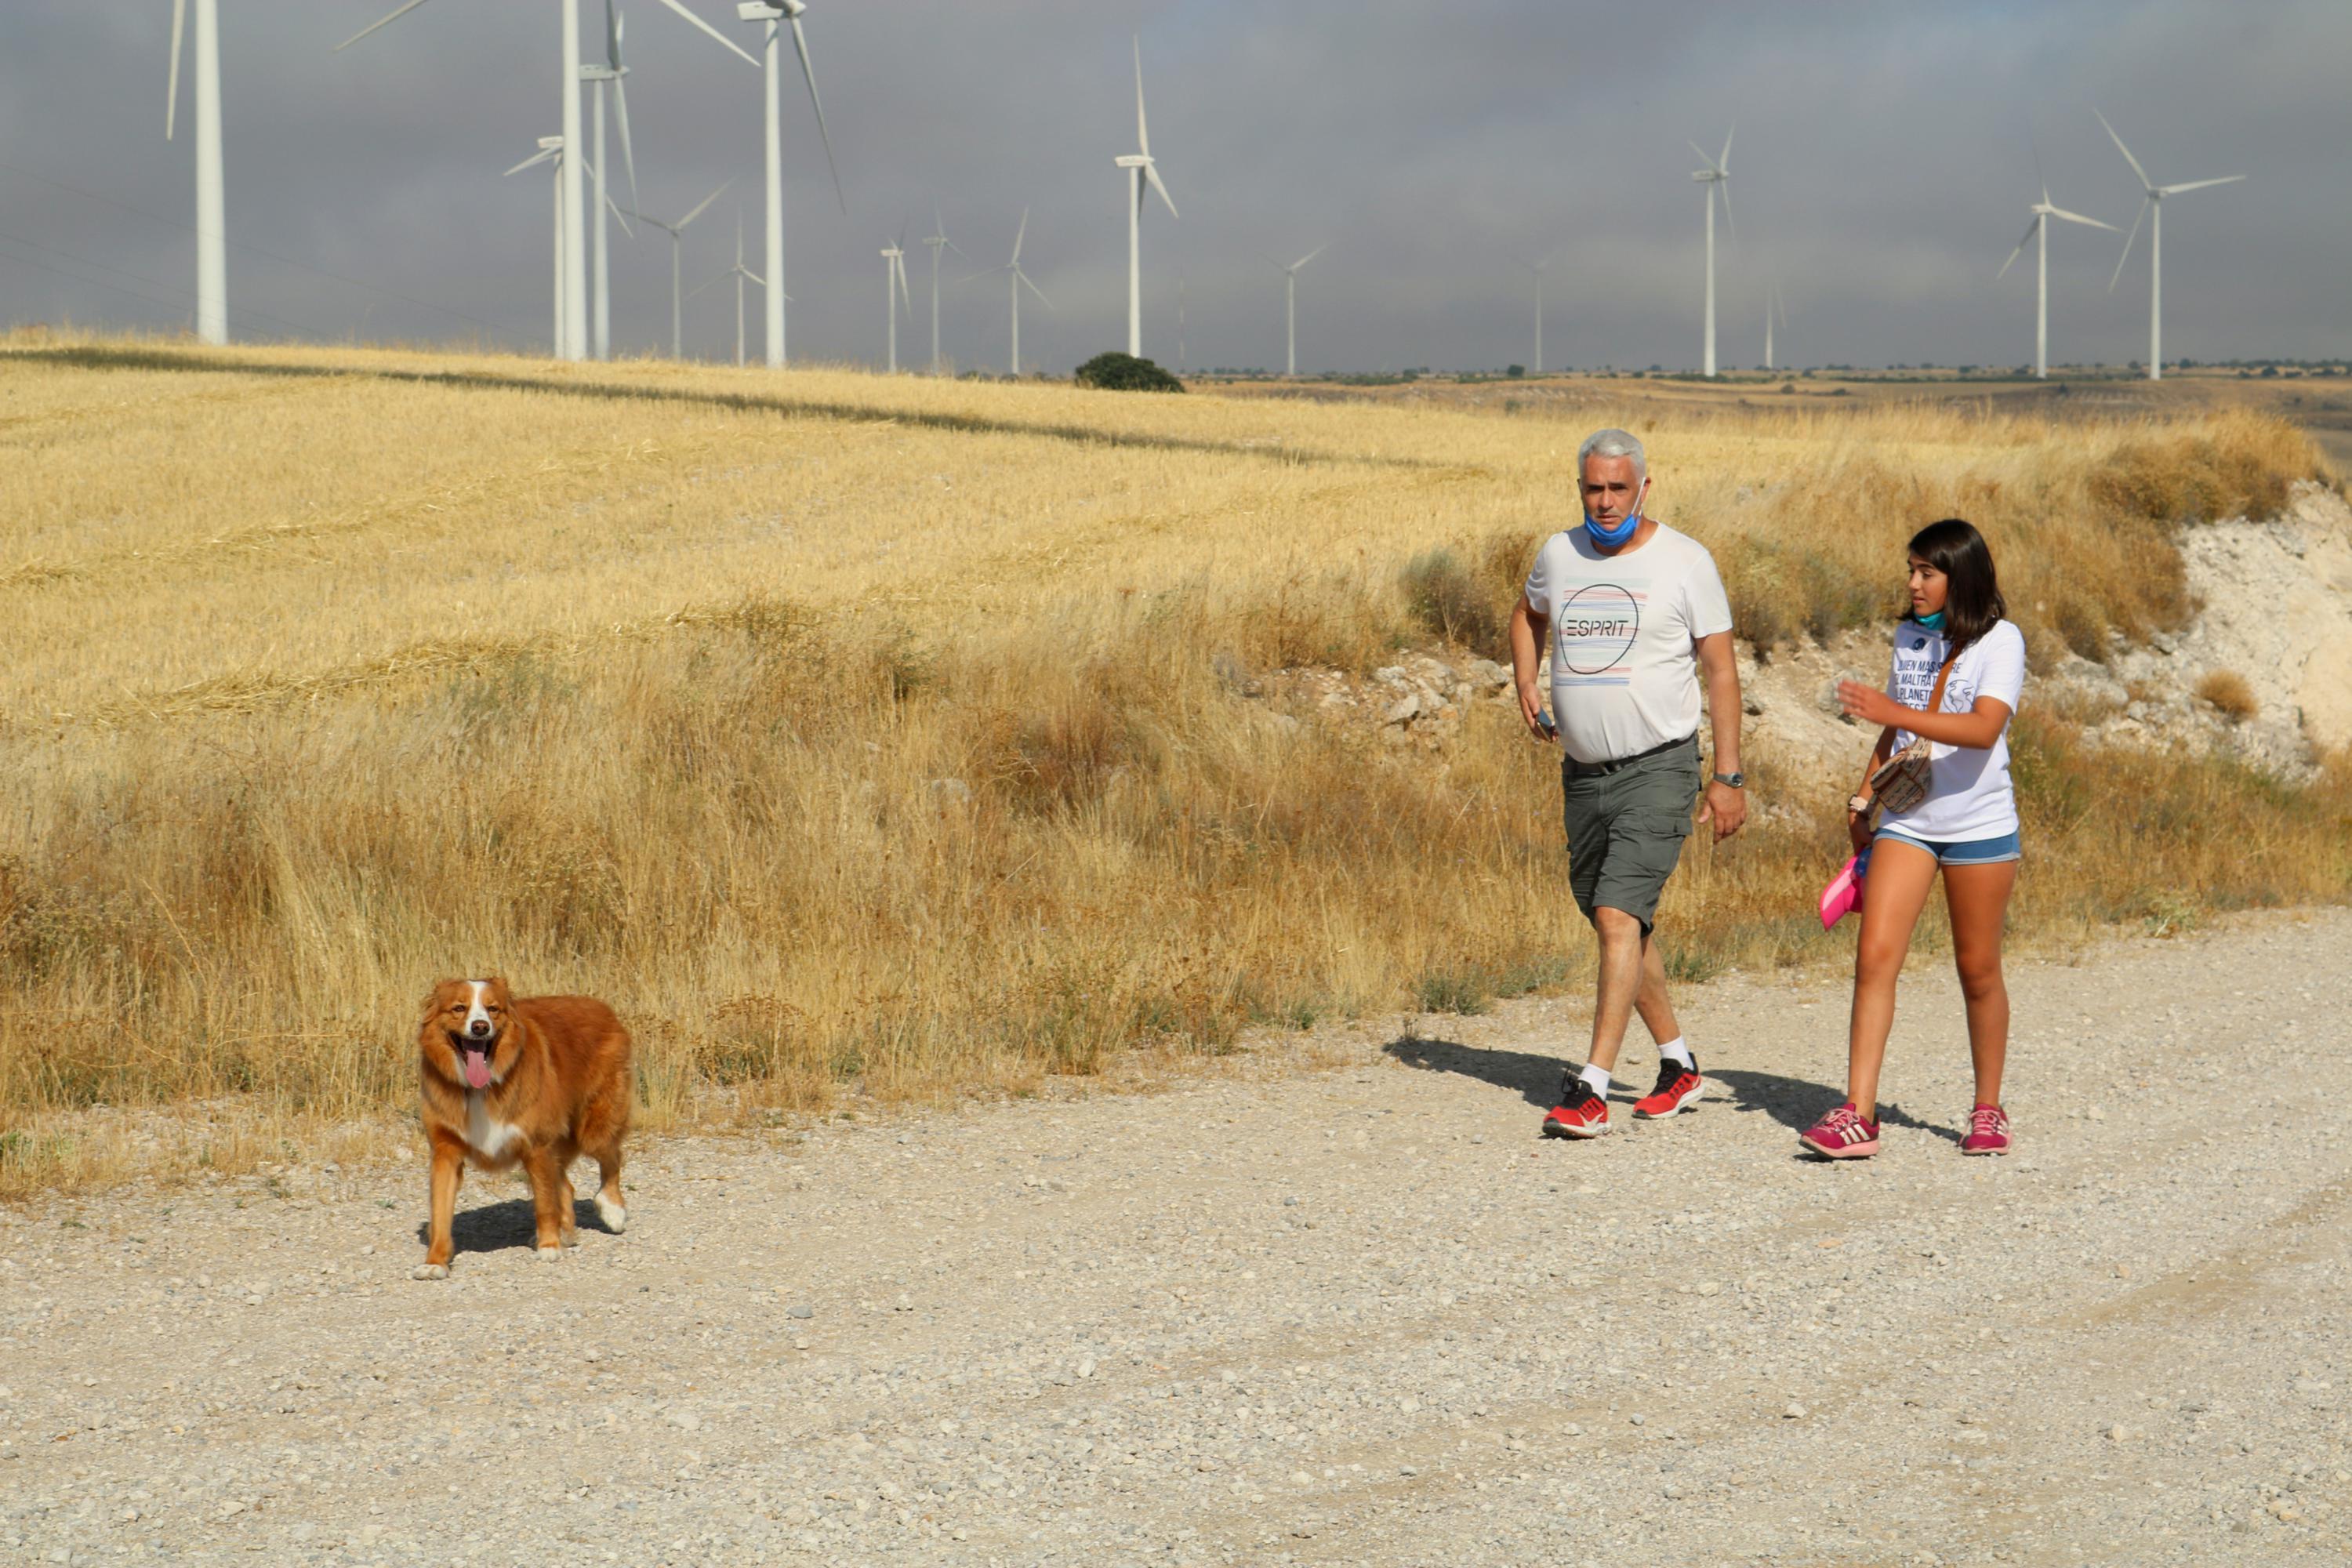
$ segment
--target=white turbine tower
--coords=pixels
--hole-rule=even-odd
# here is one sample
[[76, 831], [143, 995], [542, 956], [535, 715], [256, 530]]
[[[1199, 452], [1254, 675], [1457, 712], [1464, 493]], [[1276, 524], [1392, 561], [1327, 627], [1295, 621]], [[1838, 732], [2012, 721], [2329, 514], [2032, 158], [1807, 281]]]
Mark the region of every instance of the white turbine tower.
[[1710, 159], [1696, 142], [1686, 142], [1707, 166], [1692, 174], [1691, 178], [1706, 186], [1706, 265], [1702, 374], [1711, 379], [1717, 375], [1715, 255], [1715, 207], [1717, 191], [1721, 194], [1726, 221], [1736, 241], [1736, 223], [1733, 219], [1728, 194], [1728, 154], [1737, 126], [1728, 132], [1720, 156]]
[[[228, 338], [226, 282], [221, 102], [216, 0], [195, 0], [194, 83], [196, 221], [197, 251], [196, 329], [200, 341], [215, 345], [226, 344]], [[186, 0], [174, 0], [167, 103], [167, 142], [175, 136], [177, 87], [185, 26]]]
[[1556, 249], [1537, 262], [1529, 263], [1523, 260], [1517, 263], [1533, 275], [1535, 289], [1535, 345], [1533, 361], [1529, 368], [1530, 374], [1541, 375], [1544, 364], [1543, 335], [1544, 319], [1543, 284], [1546, 270], [1558, 253]]
[[702, 214], [732, 180], [723, 183], [676, 223], [668, 223], [634, 210], [629, 215], [666, 231], [673, 238], [673, 358], [682, 358], [682, 310], [680, 289], [681, 276], [680, 254], [683, 229]]
[[912, 321], [911, 303], [904, 271], [903, 231], [898, 238], [878, 252], [886, 260], [886, 315], [887, 321], [887, 365], [889, 373], [895, 374], [898, 370], [898, 309], [903, 300], [908, 320]]
[[1128, 353], [1141, 357], [1139, 242], [1139, 219], [1143, 206], [1146, 182], [1160, 195], [1173, 218], [1179, 214], [1150, 153], [1138, 39], [1134, 43], [1139, 149], [1136, 154], [1118, 156], [1114, 164], [1128, 172], [1131, 195], [1127, 206], [1129, 246]]
[[2095, 112], [2143, 185], [2144, 200], [2109, 285], [2112, 291], [2124, 266], [2142, 219], [2149, 219], [2151, 237], [2151, 280], [2148, 379], [2161, 378], [2160, 313], [2160, 249], [2162, 199], [2171, 195], [2200, 188], [2242, 181], [2242, 174], [2158, 186], [2150, 179], [2111, 125], [2095, 109]]
[[1268, 258], [1269, 263], [1284, 271], [1286, 281], [1286, 374], [1290, 377], [1297, 376], [1295, 314], [1297, 276], [1299, 270], [1328, 248], [1328, 243], [1286, 266]]
[[966, 255], [945, 236], [938, 209], [935, 205], [934, 234], [921, 241], [930, 249], [931, 269], [931, 348], [930, 369], [932, 374], [939, 374], [941, 368], [940, 314], [940, 269], [942, 249], [954, 250], [960, 257]]
[[2000, 278], [2018, 258], [2028, 240], [2038, 243], [2038, 285], [2034, 374], [2037, 378], [2047, 379], [2047, 352], [2048, 220], [2053, 218], [2119, 233], [2115, 226], [2057, 207], [2052, 202], [2044, 181], [2040, 200], [2030, 206], [2032, 216], [2029, 226], [1996, 276]]
[[601, 361], [610, 358], [610, 289], [607, 216], [619, 210], [606, 191], [605, 84], [611, 87], [633, 209], [639, 204], [626, 106], [623, 49], [624, 20], [614, 0], [605, 0], [607, 63], [581, 66], [582, 79], [593, 84], [591, 143], [593, 153], [590, 166], [593, 175], [593, 286], [592, 331], [593, 357]]
[[1763, 368], [1769, 372], [1775, 368], [1774, 326], [1776, 315], [1780, 326], [1784, 328], [1787, 323], [1784, 305], [1778, 282], [1776, 278], [1769, 283], [1766, 309]]
[[760, 24], [763, 29], [761, 58], [753, 62], [763, 68], [765, 190], [764, 268], [773, 285], [765, 290], [765, 358], [770, 369], [782, 368], [786, 363], [782, 156], [780, 38], [783, 26], [789, 24], [816, 118], [839, 205], [846, 211], [801, 20], [808, 6], [803, 0], [740, 0], [736, 9], [740, 20]]

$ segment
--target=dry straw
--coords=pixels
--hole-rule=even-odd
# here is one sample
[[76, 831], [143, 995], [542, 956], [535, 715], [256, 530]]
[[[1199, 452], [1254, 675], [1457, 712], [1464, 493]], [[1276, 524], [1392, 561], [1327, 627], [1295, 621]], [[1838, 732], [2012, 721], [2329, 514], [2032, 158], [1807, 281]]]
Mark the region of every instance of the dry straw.
[[[1582, 971], [1544, 753], [1485, 710], [1444, 752], [1391, 752], [1350, 727], [1286, 722], [1245, 689], [1279, 666], [1373, 667], [1406, 646], [1489, 639], [1535, 542], [1572, 514], [1566, 464], [1584, 424], [1625, 423], [1651, 444], [1661, 512], [1718, 552], [1746, 636], [1773, 643], [1868, 623], [1889, 609], [1910, 531], [1955, 512], [1985, 528], [2039, 658], [2179, 624], [2189, 612], [2173, 532], [2188, 520], [2272, 507], [2315, 458], [2289, 426], [2244, 414], [2062, 428], [1942, 409], [1584, 415], [1578, 426], [1436, 410], [1092, 395], [1058, 387], [303, 350], [216, 352], [89, 339], [0, 349], [9, 658], [0, 674], [8, 808], [0, 850], [0, 1191], [331, 1152], [396, 1122], [412, 1092], [413, 1007], [436, 976], [500, 971], [527, 989], [591, 989], [635, 1026], [654, 1124], [1026, 1090], [1136, 1047], [1221, 1053], [1248, 1029], [1484, 1001]], [[2017, 745], [2035, 858], [2019, 919], [2045, 933], [2172, 910], [2336, 897], [2352, 879], [2345, 777], [2302, 789], [2189, 755], [2097, 759], [2029, 704]], [[1662, 917], [1680, 974], [1821, 954], [1804, 914], [1835, 841], [1836, 782], [1780, 775], [1763, 756], [1762, 788], [1803, 808], [1720, 852], [1695, 847]]]

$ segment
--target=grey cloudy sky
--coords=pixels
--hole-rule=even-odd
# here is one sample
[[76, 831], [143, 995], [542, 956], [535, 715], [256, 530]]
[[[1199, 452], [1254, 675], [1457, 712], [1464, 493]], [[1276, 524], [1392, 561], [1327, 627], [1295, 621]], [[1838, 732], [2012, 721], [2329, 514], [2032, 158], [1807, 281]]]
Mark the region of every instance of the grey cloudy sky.
[[[2022, 363], [2032, 353], [2032, 255], [1995, 281], [2036, 193], [2032, 132], [2057, 203], [2128, 226], [2138, 188], [2091, 112], [2102, 108], [2159, 182], [2251, 175], [2167, 204], [2165, 354], [2202, 359], [2352, 354], [2352, 7], [2338, 0], [2150, 0], [2109, 4], [1552, 4], [1515, 0], [813, 0], [806, 23], [851, 212], [835, 206], [803, 90], [786, 86], [787, 258], [794, 358], [881, 359], [884, 243], [907, 224], [919, 320], [900, 342], [928, 342], [926, 230], [935, 200], [971, 267], [948, 257], [944, 347], [964, 365], [1003, 366], [1004, 289], [957, 279], [1005, 259], [1021, 207], [1034, 209], [1024, 262], [1057, 310], [1024, 309], [1024, 357], [1056, 369], [1124, 340], [1124, 176], [1109, 160], [1133, 148], [1129, 33], [1140, 32], [1154, 152], [1184, 216], [1145, 216], [1146, 353], [1174, 362], [1178, 279], [1184, 282], [1189, 365], [1280, 365], [1283, 260], [1329, 242], [1299, 284], [1302, 369], [1478, 368], [1530, 357], [1531, 285], [1512, 260], [1552, 251], [1545, 348], [1552, 364], [1696, 367], [1699, 343], [1701, 197], [1686, 138], [1717, 148], [1730, 124], [1738, 244], [1718, 236], [1724, 361], [1759, 360], [1765, 279], [1780, 278], [1790, 320], [1780, 353], [1799, 363]], [[246, 335], [545, 341], [549, 314], [549, 184], [538, 174], [499, 176], [559, 125], [555, 0], [435, 0], [347, 52], [329, 52], [391, 0], [221, 0], [230, 238], [230, 310]], [[177, 327], [192, 310], [192, 142], [163, 140], [169, 0], [0, 0], [0, 319]], [[626, 0], [637, 173], [647, 209], [674, 217], [726, 178], [735, 185], [688, 235], [688, 287], [727, 268], [739, 197], [758, 267], [761, 105], [757, 74], [651, 0]], [[2061, 225], [2052, 237], [2053, 360], [2127, 360], [2146, 353], [2147, 233], [2112, 293], [2118, 237]], [[669, 246], [657, 233], [616, 242], [614, 338], [625, 352], [667, 344]], [[717, 287], [687, 305], [688, 352], [732, 352], [732, 291]], [[756, 33], [719, 0], [687, 3], [750, 47]], [[602, 0], [583, 0], [583, 34], [602, 39]]]

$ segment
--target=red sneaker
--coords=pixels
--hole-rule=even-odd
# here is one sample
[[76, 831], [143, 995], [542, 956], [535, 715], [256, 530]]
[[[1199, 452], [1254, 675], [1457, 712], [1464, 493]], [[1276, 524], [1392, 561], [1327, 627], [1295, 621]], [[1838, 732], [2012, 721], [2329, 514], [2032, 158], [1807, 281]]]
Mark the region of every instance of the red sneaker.
[[1685, 1067], [1670, 1058], [1662, 1060], [1656, 1085], [1650, 1094], [1634, 1101], [1633, 1115], [1647, 1119], [1661, 1119], [1696, 1106], [1704, 1096], [1706, 1082], [1696, 1069], [1694, 1057], [1694, 1066]]
[[1879, 1145], [1879, 1124], [1861, 1118], [1855, 1107], [1850, 1102], [1839, 1106], [1800, 1137], [1801, 1146], [1829, 1159], [1845, 1159], [1867, 1157], [1877, 1152]]
[[1960, 1144], [1960, 1152], [1967, 1155], [2000, 1155], [2011, 1152], [2011, 1124], [2000, 1106], [1979, 1103], [1973, 1108], [1970, 1120], [1970, 1130]]
[[1589, 1139], [1606, 1134], [1610, 1129], [1606, 1102], [1580, 1077], [1572, 1072], [1565, 1077], [1561, 1093], [1561, 1103], [1549, 1111], [1541, 1127], [1545, 1136]]

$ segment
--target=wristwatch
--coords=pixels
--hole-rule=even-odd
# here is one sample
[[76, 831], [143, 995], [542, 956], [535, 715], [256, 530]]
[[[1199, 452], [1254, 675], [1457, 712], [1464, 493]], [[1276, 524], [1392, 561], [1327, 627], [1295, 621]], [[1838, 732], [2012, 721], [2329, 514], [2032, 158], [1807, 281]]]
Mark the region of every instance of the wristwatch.
[[1745, 789], [1745, 776], [1743, 772], [1735, 771], [1730, 773], [1717, 772], [1712, 774], [1713, 780], [1737, 789]]

